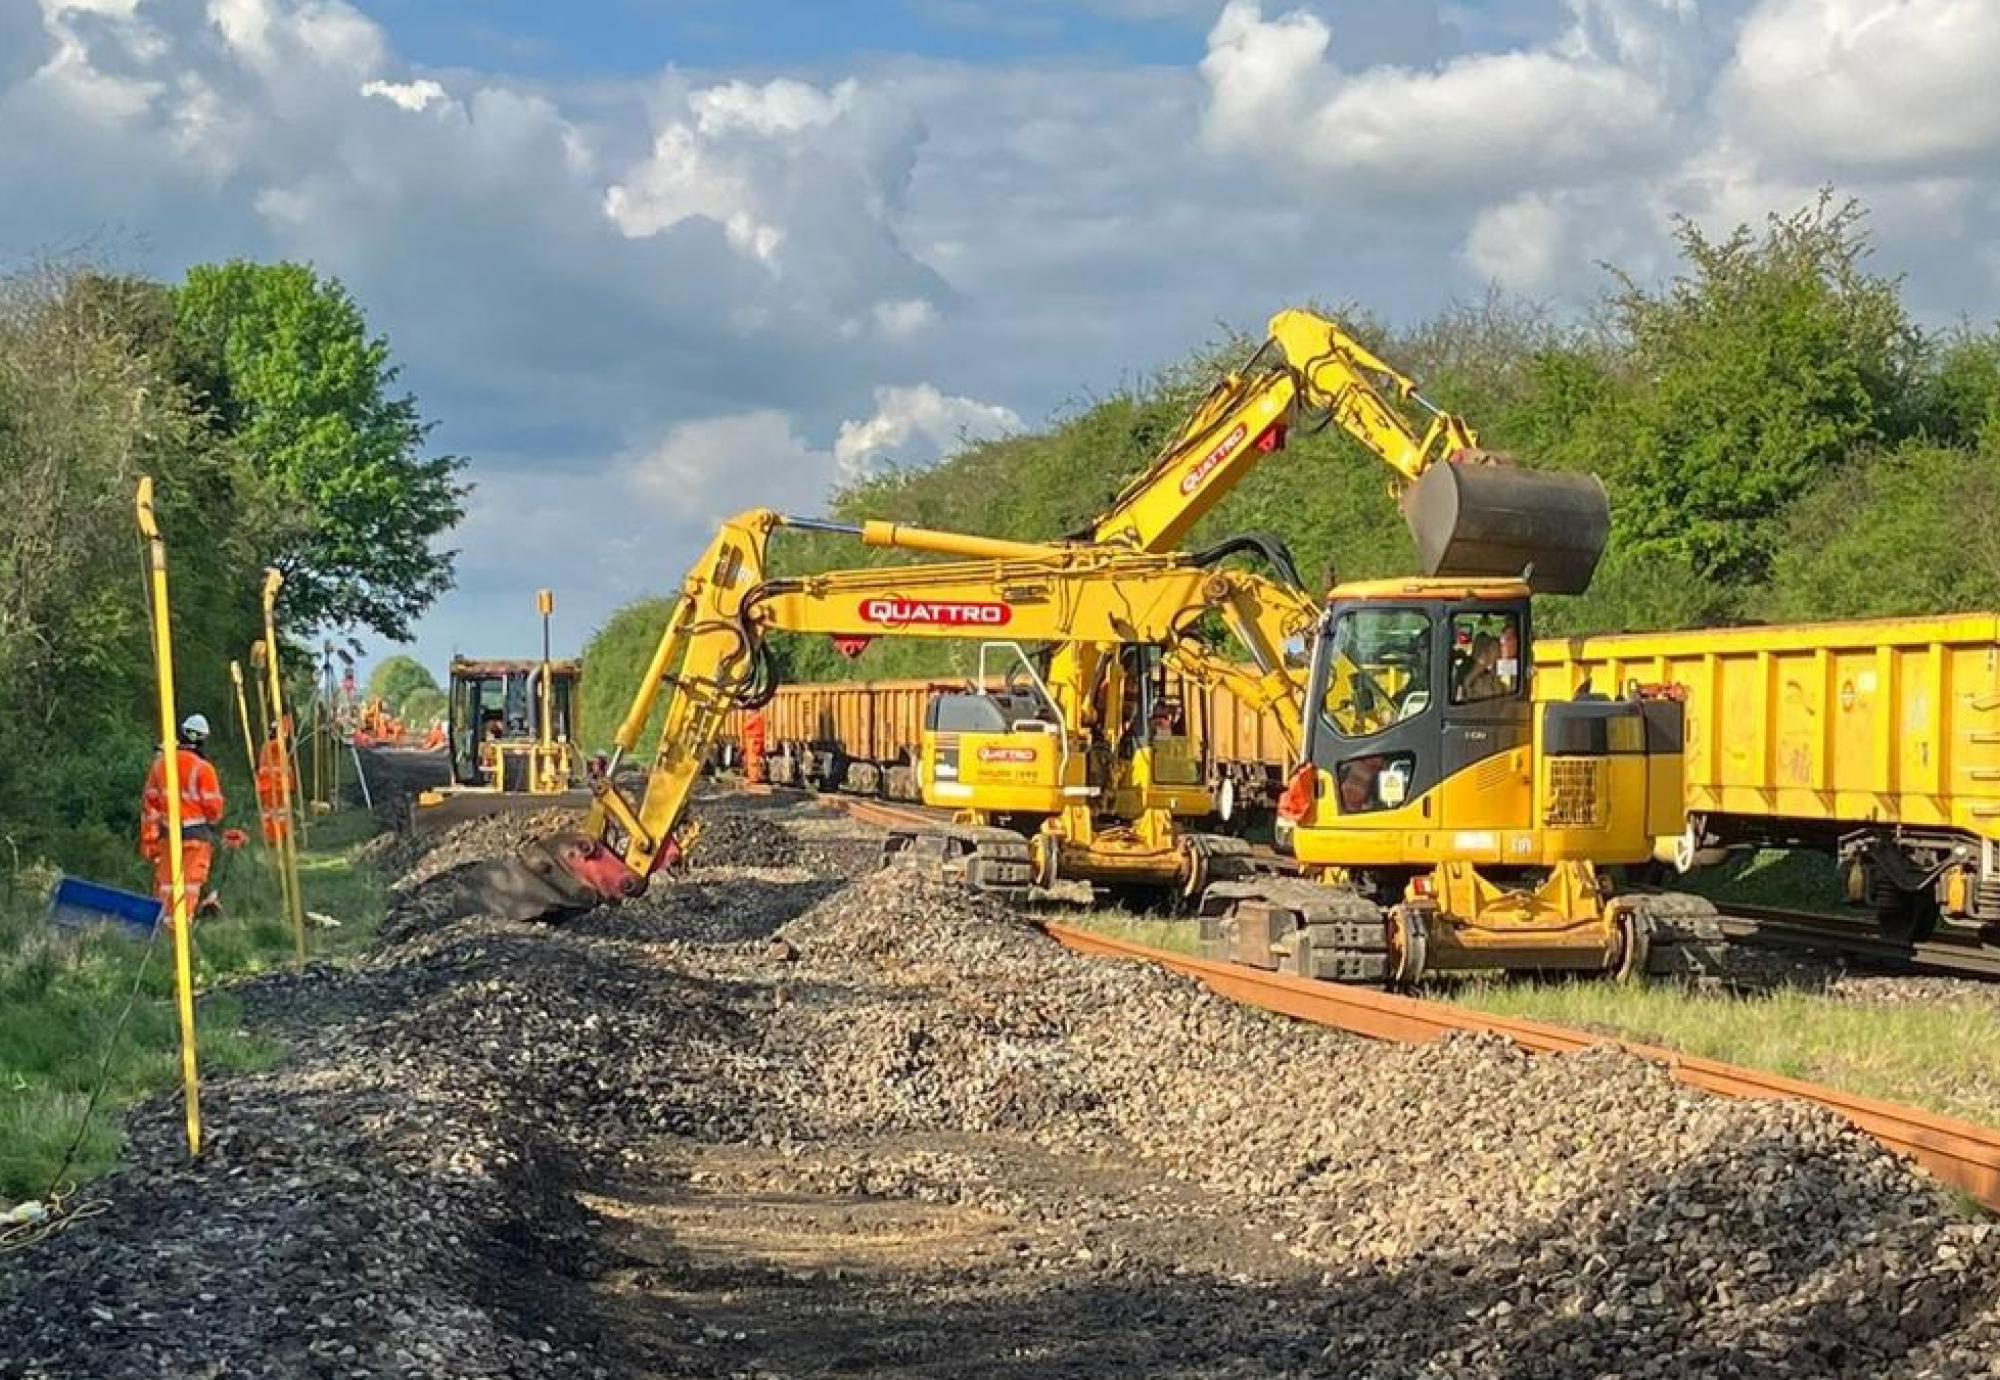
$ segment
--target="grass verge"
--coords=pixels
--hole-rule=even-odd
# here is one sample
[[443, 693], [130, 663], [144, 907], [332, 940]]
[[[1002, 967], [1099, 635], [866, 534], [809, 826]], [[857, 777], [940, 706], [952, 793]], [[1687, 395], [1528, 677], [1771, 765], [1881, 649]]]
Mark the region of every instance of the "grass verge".
[[1991, 1126], [2000, 1126], [2000, 1004], [1986, 998], [1890, 1004], [1848, 1000], [1790, 988], [1752, 996], [1586, 981], [1536, 983], [1489, 980], [1466, 982], [1441, 993], [1454, 1002], [1496, 1015], [1545, 1021], [1794, 1077]]
[[[39, 907], [21, 904], [0, 914], [0, 1204], [42, 1195], [57, 1176], [80, 1185], [110, 1170], [123, 1147], [122, 1110], [135, 1100], [178, 1085], [179, 1053], [171, 940], [160, 933], [151, 944], [108, 926], [79, 933], [53, 931]], [[225, 988], [229, 981], [291, 964], [294, 941], [279, 904], [277, 880], [260, 849], [229, 856], [217, 886], [228, 914], [202, 921], [194, 930], [195, 978], [201, 994], [197, 1018], [202, 1076], [270, 1066], [282, 1050], [243, 1028], [240, 1005]], [[365, 812], [352, 811], [313, 822], [300, 860], [306, 909], [338, 921], [337, 927], [315, 927], [309, 937], [313, 958], [341, 957], [366, 943], [385, 910], [384, 888], [374, 871], [355, 862], [355, 850], [376, 828]], [[102, 1073], [104, 1091], [86, 1127], [83, 1114]], [[134, 1000], [130, 1019], [114, 1042], [112, 1037], [129, 998]], [[73, 1140], [76, 1154], [62, 1167]]]

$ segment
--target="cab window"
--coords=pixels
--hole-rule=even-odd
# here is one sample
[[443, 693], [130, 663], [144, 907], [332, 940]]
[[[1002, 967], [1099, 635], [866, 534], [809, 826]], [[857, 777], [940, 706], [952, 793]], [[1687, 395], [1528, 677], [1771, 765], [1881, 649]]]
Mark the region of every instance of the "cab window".
[[1457, 613], [1451, 618], [1452, 652], [1450, 691], [1452, 704], [1470, 704], [1517, 696], [1523, 685], [1520, 651], [1520, 622], [1518, 612], [1478, 611]]
[[1431, 620], [1424, 612], [1407, 609], [1359, 609], [1340, 614], [1330, 635], [1329, 658], [1323, 713], [1339, 735], [1349, 738], [1367, 737], [1423, 712], [1430, 705]]

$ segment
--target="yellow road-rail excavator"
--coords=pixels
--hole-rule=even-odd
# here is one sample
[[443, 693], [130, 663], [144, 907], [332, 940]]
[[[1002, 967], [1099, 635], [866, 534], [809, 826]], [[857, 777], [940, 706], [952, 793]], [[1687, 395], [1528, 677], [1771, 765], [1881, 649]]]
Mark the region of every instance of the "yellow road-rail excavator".
[[[1084, 858], [1101, 789], [1092, 779], [1105, 745], [1096, 727], [1077, 725], [1073, 709], [1037, 670], [1026, 648], [1081, 639], [1106, 647], [1143, 650], [1180, 676], [1230, 678], [1243, 694], [1280, 686], [1284, 712], [1297, 710], [1281, 649], [1308, 636], [1318, 610], [1294, 588], [1220, 563], [1223, 554], [1145, 554], [1100, 546], [1021, 543], [872, 522], [856, 529], [757, 509], [726, 522], [688, 576], [614, 743], [612, 762], [592, 783], [593, 803], [579, 833], [561, 836], [463, 879], [466, 905], [523, 919], [585, 908], [640, 891], [655, 871], [678, 860], [689, 799], [727, 712], [761, 702], [777, 686], [768, 639], [776, 633], [975, 640], [1012, 657], [1013, 688], [1000, 693], [998, 717], [958, 725], [949, 751], [961, 762], [1003, 766], [1018, 812], [1036, 814], [1047, 832], [1070, 830]], [[1030, 840], [1012, 828], [958, 823], [896, 834], [891, 851], [909, 851], [943, 877], [1004, 894], [1026, 895], [1036, 867]], [[956, 559], [783, 578], [767, 574], [769, 538], [786, 528], [848, 533], [866, 544]], [[1216, 876], [1240, 875], [1249, 856], [1240, 840], [1187, 835], [1184, 846], [1205, 861], [1186, 890], [1191, 900]], [[636, 752], [662, 692], [667, 700], [643, 791], [635, 799], [617, 784], [620, 763]], [[1115, 838], [1088, 875], [1113, 886], [1126, 876]], [[1211, 651], [1196, 628], [1211, 618], [1225, 627], [1236, 645], [1225, 654]]]
[[[1605, 868], [1650, 862], [1656, 836], [1681, 813], [1680, 704], [1668, 698], [1589, 699], [1535, 711], [1528, 682], [1533, 592], [1576, 593], [1587, 588], [1610, 533], [1608, 502], [1593, 476], [1534, 472], [1481, 447], [1471, 425], [1428, 402], [1416, 386], [1333, 320], [1292, 310], [1272, 318], [1267, 339], [1246, 364], [1219, 380], [1153, 460], [1074, 541], [1151, 552], [1176, 544], [1295, 429], [1334, 425], [1384, 462], [1415, 542], [1423, 577], [1335, 587], [1318, 619], [1304, 685], [1264, 676], [1255, 701], [1275, 714], [1299, 763], [1279, 823], [1305, 877], [1208, 875], [1200, 904], [1210, 946], [1238, 960], [1331, 979], [1408, 981], [1446, 969], [1511, 968], [1671, 972], [1714, 965], [1721, 937], [1710, 907], [1693, 897], [1612, 894]], [[1137, 875], [1188, 890], [1184, 820], [1211, 807], [1193, 772], [1160, 751], [1114, 781], [1096, 837], [1125, 836]], [[1118, 704], [1146, 704], [1142, 659], [1078, 636], [1054, 650], [1047, 681], [1083, 718], [1110, 721]], [[960, 774], [944, 781], [943, 731], [924, 737], [925, 799], [958, 804], [968, 820], [987, 822], [1010, 803], [1003, 786]], [[1035, 880], [1078, 874], [1061, 834], [1037, 834]], [[1295, 588], [1288, 554], [1266, 551]]]
[[[1335, 321], [1307, 311], [1287, 310], [1270, 319], [1267, 339], [1245, 363], [1218, 381], [1152, 459], [1070, 543], [1152, 554], [1174, 548], [1260, 463], [1284, 450], [1290, 433], [1335, 426], [1385, 463], [1425, 574], [1524, 579], [1537, 590], [1568, 593], [1586, 588], [1609, 535], [1609, 510], [1602, 487], [1592, 476], [1531, 471], [1481, 447], [1471, 425], [1429, 403], [1413, 380], [1387, 364]], [[1093, 774], [1089, 817], [1075, 807], [1060, 828], [1037, 828], [1054, 811], [1025, 807], [1000, 747], [983, 759], [952, 750], [964, 722], [993, 722], [1007, 707], [994, 697], [975, 694], [935, 701], [919, 767], [926, 803], [952, 807], [972, 827], [1013, 826], [1029, 835], [1036, 882], [1113, 880], [1122, 899], [1190, 895], [1218, 875], [1217, 854], [1232, 845], [1191, 832], [1192, 822], [1214, 815], [1217, 802], [1185, 738], [1185, 719], [1166, 698], [1157, 658], [1144, 649], [1095, 643], [1080, 634], [1048, 650], [1046, 684], [1072, 722], [1119, 746]], [[1275, 578], [1296, 588], [1302, 585], [1288, 553], [1269, 536], [1242, 536], [1216, 548], [1262, 559]], [[1297, 724], [1299, 689], [1264, 678], [1249, 703]]]
[[[1656, 838], [1682, 814], [1680, 703], [1637, 693], [1535, 707], [1528, 682], [1533, 594], [1586, 590], [1609, 537], [1609, 503], [1594, 476], [1532, 471], [1481, 447], [1472, 426], [1427, 401], [1416, 385], [1329, 318], [1296, 309], [1273, 316], [1266, 340], [1245, 365], [1219, 380], [1152, 462], [1127, 485], [1080, 539], [1132, 550], [1158, 550], [1178, 542], [1297, 427], [1336, 426], [1382, 461], [1415, 543], [1422, 577], [1336, 586], [1317, 622], [1304, 687], [1294, 693], [1286, 736], [1300, 760], [1280, 808], [1281, 834], [1305, 875], [1215, 879], [1200, 901], [1210, 947], [1239, 961], [1340, 981], [1409, 981], [1446, 969], [1516, 968], [1665, 973], [1713, 966], [1722, 935], [1706, 902], [1676, 895], [1613, 896], [1605, 868], [1649, 863]], [[1060, 649], [1050, 679], [1108, 677], [1091, 646]], [[1283, 687], [1267, 685], [1267, 701], [1283, 701]]]

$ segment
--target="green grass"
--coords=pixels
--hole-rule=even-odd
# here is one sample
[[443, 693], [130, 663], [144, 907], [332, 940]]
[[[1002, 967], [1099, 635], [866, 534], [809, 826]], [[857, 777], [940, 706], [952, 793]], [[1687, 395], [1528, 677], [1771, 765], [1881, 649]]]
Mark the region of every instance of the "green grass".
[[1836, 914], [1847, 911], [1841, 891], [1837, 866], [1827, 855], [1801, 850], [1767, 849], [1736, 854], [1721, 866], [1693, 872], [1667, 883], [1672, 889], [1706, 896], [1723, 907], [1730, 903], [1786, 908]]
[[[48, 1189], [79, 1129], [89, 1093], [105, 1070], [102, 1099], [63, 1178], [81, 1184], [109, 1170], [122, 1149], [121, 1111], [133, 1101], [179, 1084], [179, 1055], [171, 938], [161, 933], [152, 948], [107, 927], [75, 935], [50, 930], [37, 903], [22, 898], [0, 913], [0, 1203], [39, 1195]], [[240, 1005], [226, 990], [227, 982], [291, 964], [294, 938], [279, 905], [277, 879], [260, 848], [226, 857], [216, 884], [228, 914], [203, 920], [193, 933], [202, 1075], [267, 1067], [283, 1053], [274, 1043], [242, 1030]], [[385, 910], [383, 882], [370, 870], [354, 864], [354, 850], [376, 827], [364, 812], [352, 811], [314, 821], [300, 863], [306, 909], [337, 919], [338, 928], [313, 928], [308, 940], [313, 958], [340, 958], [365, 944]], [[136, 983], [138, 995], [129, 1021], [113, 1047], [110, 1037]]]
[[1802, 1079], [2000, 1127], [2000, 1004], [1974, 998], [1963, 1002], [1890, 1005], [1840, 1000], [1796, 990], [1745, 996], [1587, 981], [1542, 984], [1480, 980], [1446, 991], [1452, 1001], [1490, 1013], [1566, 1025]]
[[1137, 915], [1119, 909], [1107, 909], [1062, 916], [1065, 922], [1112, 938], [1180, 954], [1200, 956], [1199, 923], [1192, 919], [1163, 919], [1155, 916]]

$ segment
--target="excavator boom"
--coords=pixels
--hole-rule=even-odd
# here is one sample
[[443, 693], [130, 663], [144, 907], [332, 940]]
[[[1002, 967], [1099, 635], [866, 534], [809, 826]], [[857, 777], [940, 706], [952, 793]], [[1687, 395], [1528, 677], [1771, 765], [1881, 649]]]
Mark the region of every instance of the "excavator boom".
[[[528, 920], [585, 908], [640, 892], [654, 872], [679, 858], [676, 835], [710, 747], [730, 709], [763, 702], [777, 686], [767, 639], [775, 631], [851, 638], [1004, 639], [1018, 643], [1161, 647], [1170, 665], [1195, 677], [1226, 678], [1283, 699], [1285, 647], [1309, 634], [1318, 611], [1301, 593], [1248, 572], [1211, 566], [1187, 555], [1146, 555], [1104, 547], [1018, 543], [880, 524], [845, 529], [753, 509], [725, 522], [683, 583], [670, 618], [616, 738], [612, 766], [593, 783], [594, 803], [581, 829], [464, 879], [469, 892], [460, 908]], [[769, 535], [784, 526], [845, 532], [871, 544], [962, 559], [772, 579], [765, 572]], [[663, 694], [666, 703], [642, 795], [632, 799], [617, 785], [618, 764], [637, 751]], [[1196, 636], [1196, 623], [1210, 613], [1234, 633], [1253, 672], [1207, 650]], [[1299, 717], [1293, 704], [1285, 726], [1297, 738]]]
[[1576, 593], [1586, 589], [1609, 536], [1609, 508], [1602, 486], [1592, 476], [1523, 469], [1503, 454], [1482, 450], [1470, 425], [1426, 400], [1413, 380], [1393, 369], [1335, 322], [1307, 311], [1287, 310], [1272, 317], [1267, 340], [1243, 367], [1223, 378], [1196, 407], [1173, 438], [1092, 524], [1086, 539], [1149, 552], [1173, 547], [1268, 454], [1284, 446], [1289, 431], [1299, 425], [1335, 424], [1393, 471], [1392, 487], [1415, 540], [1421, 572], [1427, 576], [1525, 578], [1539, 592]]

